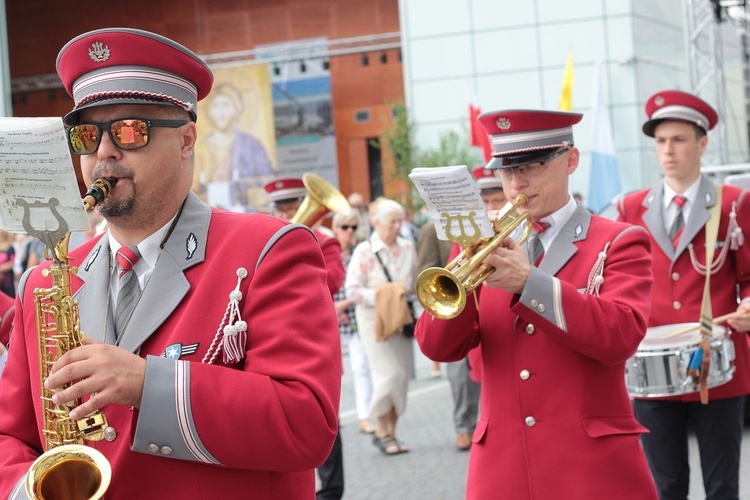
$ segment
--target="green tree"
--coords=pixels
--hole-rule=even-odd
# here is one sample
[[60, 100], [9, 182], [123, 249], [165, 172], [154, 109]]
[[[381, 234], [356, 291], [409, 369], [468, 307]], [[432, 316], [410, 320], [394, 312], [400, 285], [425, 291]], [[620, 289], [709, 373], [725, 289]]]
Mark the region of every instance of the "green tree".
[[409, 173], [417, 166], [416, 160], [418, 152], [414, 140], [414, 127], [409, 119], [405, 105], [401, 102], [393, 102], [389, 104], [392, 110], [392, 124], [384, 129], [375, 145], [381, 149], [383, 160], [383, 169], [386, 182], [385, 190], [386, 195], [394, 199], [407, 208], [410, 206], [415, 191], [411, 182], [408, 177]]
[[418, 157], [418, 162], [419, 166], [428, 167], [433, 167], [459, 165], [466, 165], [470, 170], [482, 163], [482, 159], [477, 149], [469, 145], [467, 134], [460, 134], [454, 130], [450, 130], [439, 134], [439, 148], [428, 149], [420, 153]]
[[[418, 166], [423, 167], [438, 167], [445, 166], [466, 165], [470, 171], [475, 167], [482, 164], [482, 156], [478, 149], [470, 146], [467, 132], [459, 133], [454, 130], [450, 130], [439, 134], [439, 147], [427, 149], [419, 153], [418, 158]], [[420, 209], [424, 206], [424, 202], [417, 192], [413, 198], [413, 204], [415, 213], [419, 213]]]
[[379, 138], [380, 142], [376, 146], [381, 148], [383, 155], [384, 174], [387, 184], [386, 195], [396, 200], [406, 208], [411, 207], [417, 214], [424, 203], [408, 176], [415, 167], [435, 167], [457, 165], [466, 165], [470, 169], [483, 163], [480, 151], [469, 144], [468, 131], [464, 129], [461, 133], [451, 130], [439, 134], [439, 147], [420, 150], [414, 140], [415, 127], [409, 119], [406, 108], [402, 102], [391, 103], [393, 119], [390, 126], [385, 128]]

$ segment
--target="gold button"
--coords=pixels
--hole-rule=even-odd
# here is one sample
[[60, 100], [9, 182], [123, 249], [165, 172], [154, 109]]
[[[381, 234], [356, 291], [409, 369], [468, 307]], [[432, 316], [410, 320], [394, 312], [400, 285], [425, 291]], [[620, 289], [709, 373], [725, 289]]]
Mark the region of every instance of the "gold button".
[[105, 429], [104, 433], [104, 437], [106, 441], [111, 442], [115, 440], [117, 436], [117, 432], [114, 428], [110, 426]]
[[526, 327], [526, 332], [530, 335], [534, 333], [535, 332], [535, 328], [533, 324], [528, 324]]
[[161, 449], [161, 453], [165, 455], [171, 455], [173, 451], [171, 447], [167, 446], [163, 446]]
[[529, 371], [524, 369], [520, 373], [520, 378], [523, 380], [528, 380], [530, 377], [530, 373]]
[[536, 299], [532, 299], [530, 302], [530, 305], [534, 308], [536, 308], [538, 305], [539, 304], [537, 300]]
[[681, 303], [678, 301], [674, 301], [673, 306], [675, 310], [679, 310], [681, 307]]
[[536, 423], [535, 417], [529, 416], [525, 418], [525, 424], [529, 427], [533, 427]]
[[537, 310], [542, 313], [546, 310], [546, 308], [544, 304], [539, 304]]
[[159, 447], [155, 444], [152, 443], [147, 446], [148, 450], [153, 453], [157, 453], [159, 451]]
[[674, 272], [673, 271], [672, 276], [673, 281], [678, 281], [680, 278], [680, 274], [678, 272]]

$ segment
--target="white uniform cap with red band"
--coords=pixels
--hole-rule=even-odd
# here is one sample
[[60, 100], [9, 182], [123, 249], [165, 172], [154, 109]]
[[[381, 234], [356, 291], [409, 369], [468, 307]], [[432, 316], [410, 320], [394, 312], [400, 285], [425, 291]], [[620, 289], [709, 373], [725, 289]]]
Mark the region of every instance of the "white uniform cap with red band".
[[213, 82], [213, 75], [205, 61], [185, 47], [161, 35], [133, 28], [107, 28], [84, 33], [70, 41], [61, 49], [56, 62], [57, 71], [68, 94], [74, 99], [75, 108], [63, 118], [66, 125], [76, 124], [81, 110], [89, 107], [116, 104], [149, 104], [174, 105], [187, 110], [195, 120], [197, 103], [210, 92]]
[[645, 106], [646, 113], [649, 119], [643, 126], [643, 133], [653, 138], [656, 126], [663, 120], [679, 120], [693, 123], [707, 132], [713, 128], [719, 120], [716, 112], [708, 103], [693, 95], [680, 91], [670, 90], [659, 92], [650, 97]]
[[495, 190], [500, 189], [502, 191], [503, 187], [501, 179], [497, 177], [493, 171], [482, 166], [476, 168], [472, 171], [472, 175], [476, 183], [477, 187], [481, 190], [493, 189]]
[[268, 201], [272, 203], [291, 202], [298, 200], [306, 196], [307, 191], [302, 180], [295, 178], [284, 178], [277, 179], [266, 184], [264, 188], [267, 194]]
[[580, 121], [583, 115], [578, 113], [535, 110], [507, 110], [484, 113], [477, 118], [491, 139], [493, 159], [486, 165], [487, 169], [510, 168], [543, 161], [562, 147], [573, 146], [573, 135], [572, 126]]

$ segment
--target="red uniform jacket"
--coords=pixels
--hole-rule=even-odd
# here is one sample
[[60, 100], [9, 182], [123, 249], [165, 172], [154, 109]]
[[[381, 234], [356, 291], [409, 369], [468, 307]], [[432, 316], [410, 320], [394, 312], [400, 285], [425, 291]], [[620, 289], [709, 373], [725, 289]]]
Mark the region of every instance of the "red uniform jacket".
[[0, 292], [0, 343], [7, 347], [9, 341], [14, 313], [15, 300], [3, 292]]
[[335, 295], [340, 289], [344, 282], [346, 269], [345, 270], [341, 256], [341, 247], [337, 238], [328, 235], [317, 228], [314, 232], [319, 241], [327, 272], [327, 284], [332, 296]]
[[[117, 438], [90, 443], [111, 461], [113, 472], [107, 498], [203, 498], [312, 499], [315, 495], [314, 469], [328, 457], [337, 429], [341, 366], [338, 328], [320, 248], [309, 229], [263, 215], [234, 214], [210, 208], [190, 193], [181, 216], [167, 242], [119, 345], [147, 359], [141, 410], [112, 404], [102, 408]], [[37, 267], [27, 278], [17, 312], [13, 340], [0, 391], [0, 496], [7, 497], [41, 450], [41, 408], [33, 288], [50, 284]], [[71, 283], [79, 305], [82, 331], [99, 340], [109, 340], [113, 322], [107, 308], [111, 256], [107, 237], [92, 241], [71, 252], [72, 264], [80, 266]], [[223, 363], [221, 351], [216, 351], [231, 294], [236, 288], [243, 294], [238, 303], [242, 319], [247, 322], [247, 339], [240, 362]], [[240, 267], [248, 272], [244, 279], [237, 278]]]
[[[699, 321], [705, 278], [697, 269], [705, 265], [705, 225], [709, 218], [709, 208], [715, 205], [715, 188], [709, 178], [702, 176], [697, 198], [691, 211], [678, 247], [674, 250], [663, 221], [663, 184], [631, 194], [623, 198], [618, 205], [619, 219], [647, 228], [651, 235], [654, 282], [653, 303], [649, 326], [655, 326]], [[722, 189], [721, 215], [714, 257], [714, 267], [711, 277], [711, 300], [713, 318], [735, 311], [738, 305], [738, 298], [750, 298], [750, 240], [735, 250], [731, 250], [732, 236], [728, 230], [731, 212], [735, 213], [737, 223], [745, 238], [750, 238], [750, 197], [747, 192], [736, 187], [724, 185]], [[735, 350], [735, 371], [732, 380], [709, 391], [709, 400], [741, 396], [750, 393], [750, 353], [745, 332], [731, 334]], [[700, 397], [698, 391], [690, 394], [663, 399], [680, 399], [684, 401], [698, 401]]]
[[[423, 352], [432, 359], [445, 362], [459, 359], [481, 343], [482, 365], [481, 415], [473, 437], [467, 492], [467, 499], [502, 498], [506, 500], [552, 499], [656, 499], [656, 492], [638, 438], [645, 429], [636, 422], [624, 380], [624, 363], [635, 351], [645, 333], [650, 300], [651, 278], [648, 235], [642, 229], [595, 217], [580, 206], [556, 236], [538, 268], [533, 268], [522, 295], [512, 295], [502, 290], [480, 287], [478, 312], [470, 295], [463, 313], [451, 320], [440, 320], [424, 313], [417, 324], [416, 337]], [[586, 292], [600, 253], [607, 251], [599, 294]]]

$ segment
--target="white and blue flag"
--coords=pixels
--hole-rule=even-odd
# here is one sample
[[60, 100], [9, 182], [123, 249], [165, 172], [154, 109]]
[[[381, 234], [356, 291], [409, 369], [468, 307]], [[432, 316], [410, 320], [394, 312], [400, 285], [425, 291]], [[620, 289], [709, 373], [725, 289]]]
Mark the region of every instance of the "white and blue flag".
[[605, 94], [601, 63], [597, 62], [594, 78], [593, 128], [594, 134], [592, 148], [589, 186], [588, 207], [591, 212], [598, 213], [617, 196], [622, 192], [622, 186], [614, 146], [608, 107]]

